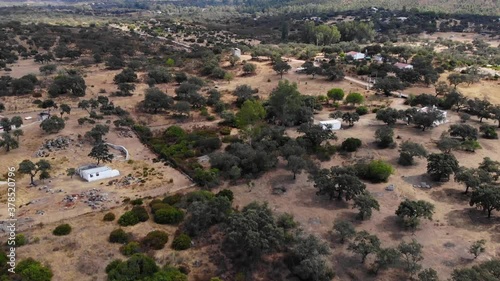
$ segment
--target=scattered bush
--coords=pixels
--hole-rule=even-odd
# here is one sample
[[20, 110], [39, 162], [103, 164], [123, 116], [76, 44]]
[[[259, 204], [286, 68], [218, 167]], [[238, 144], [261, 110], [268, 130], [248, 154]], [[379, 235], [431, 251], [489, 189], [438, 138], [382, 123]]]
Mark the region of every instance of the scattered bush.
[[214, 196], [214, 194], [212, 192], [203, 190], [198, 190], [200, 191], [194, 191], [187, 194], [185, 199], [188, 204], [199, 201], [207, 201], [213, 198]]
[[130, 226], [135, 225], [140, 222], [138, 217], [135, 212], [130, 211], [126, 211], [118, 220], [118, 224], [121, 226]]
[[184, 234], [181, 234], [175, 238], [172, 243], [172, 248], [176, 250], [185, 250], [190, 248], [191, 246], [191, 239], [188, 235]]
[[[50, 268], [44, 266], [39, 262], [31, 258], [27, 258], [27, 259], [20, 261], [17, 265], [15, 269], [16, 274], [12, 274], [12, 276], [6, 276], [10, 273], [2, 274], [2, 280], [23, 280], [29, 281], [27, 280], [40, 281], [48, 281], [52, 280], [53, 274]], [[3, 254], [2, 260], [6, 261], [2, 263], [6, 263], [7, 256]], [[7, 272], [7, 269], [4, 271]]]
[[130, 256], [137, 253], [140, 253], [140, 245], [138, 242], [134, 241], [128, 243], [127, 244], [120, 247], [120, 251], [123, 255], [128, 256]]
[[68, 224], [61, 224], [54, 229], [52, 233], [57, 236], [62, 236], [70, 234], [70, 233], [72, 229], [70, 225]]
[[361, 106], [356, 108], [356, 114], [357, 112], [359, 116], [360, 114], [360, 116], [368, 114], [368, 108], [364, 106]]
[[146, 209], [142, 206], [134, 206], [131, 212], [133, 212], [136, 216], [138, 218], [139, 222], [144, 222], [148, 220], [149, 219], [149, 215]]
[[222, 127], [219, 131], [221, 135], [225, 136], [230, 135], [231, 131], [231, 129], [232, 128], [228, 127], [224, 126], [226, 127]]
[[349, 152], [353, 152], [357, 150], [362, 144], [361, 140], [356, 138], [348, 138], [344, 141], [343, 141], [341, 146], [342, 150]]
[[227, 198], [232, 202], [234, 198], [234, 195], [232, 191], [228, 189], [224, 189], [222, 190], [216, 194], [216, 197], [220, 197], [222, 196]]
[[277, 222], [276, 222], [279, 227], [281, 227], [286, 230], [291, 229], [292, 229], [298, 226], [298, 224], [294, 219], [293, 215], [286, 213], [284, 213], [277, 217]]
[[184, 216], [184, 212], [181, 210], [177, 208], [170, 206], [169, 207], [160, 209], [155, 212], [154, 217], [154, 221], [159, 224], [177, 224], [181, 222], [183, 220]]
[[394, 168], [388, 163], [382, 160], [374, 160], [369, 163], [360, 163], [355, 165], [356, 171], [358, 175], [362, 178], [370, 181], [376, 183], [382, 182], [386, 182], [390, 175], [394, 173]]
[[143, 203], [143, 199], [139, 198], [137, 199], [135, 199], [129, 202], [133, 205], [142, 205]]
[[161, 201], [164, 203], [173, 206], [181, 201], [183, 197], [182, 194], [177, 193], [178, 194], [171, 195], [166, 197]]
[[481, 125], [480, 130], [483, 133], [482, 136], [487, 139], [498, 139], [498, 135], [496, 131], [496, 127], [492, 125], [491, 125], [483, 124], [485, 125]]
[[121, 229], [116, 229], [114, 230], [110, 233], [108, 241], [111, 243], [117, 243], [124, 244], [128, 243], [129, 239], [129, 234], [127, 234], [124, 230], [120, 228]]
[[14, 246], [16, 247], [20, 247], [26, 245], [28, 242], [26, 236], [23, 234], [16, 234], [14, 242], [15, 240]]
[[110, 212], [109, 212], [105, 214], [103, 218], [103, 221], [114, 221], [115, 219], [115, 214]]
[[158, 250], [163, 249], [165, 245], [168, 241], [168, 235], [165, 231], [155, 230], [150, 232], [146, 235], [141, 242], [143, 246], [156, 250]]

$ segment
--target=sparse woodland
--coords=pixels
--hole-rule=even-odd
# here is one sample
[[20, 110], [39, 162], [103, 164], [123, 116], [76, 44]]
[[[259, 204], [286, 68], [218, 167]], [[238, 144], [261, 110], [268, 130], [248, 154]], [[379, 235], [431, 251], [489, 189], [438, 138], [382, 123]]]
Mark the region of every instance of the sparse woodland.
[[[0, 167], [16, 166], [19, 195], [28, 197], [17, 207], [34, 222], [10, 239], [4, 234], [0, 235], [4, 249], [0, 253], [0, 280], [70, 280], [137, 280], [148, 281], [173, 280], [290, 280], [313, 281], [346, 280], [420, 280], [481, 281], [500, 280], [499, 234], [500, 202], [500, 161], [498, 135], [500, 124], [500, 74], [500, 25], [497, 8], [487, 0], [483, 5], [450, 1], [419, 9], [410, 3], [399, 10], [385, 9], [392, 1], [377, 1], [369, 7], [351, 2], [345, 12], [332, 8], [342, 1], [310, 3], [299, 1], [186, 1], [182, 4], [145, 1], [112, 1], [101, 3], [67, 0], [50, 6], [0, 7], [0, 79]], [[82, 188], [100, 188], [114, 196], [114, 206], [90, 209], [79, 201], [47, 212], [46, 218], [69, 211], [60, 221], [42, 220], [36, 202], [48, 200], [49, 186], [68, 185], [67, 193], [83, 194]], [[116, 166], [122, 171], [119, 179], [90, 184], [79, 179], [76, 163]], [[71, 149], [36, 153], [44, 140], [62, 136], [74, 138], [77, 145]], [[108, 143], [126, 141], [131, 159], [123, 160]], [[19, 250], [15, 275], [7, 272], [10, 247]], [[335, 130], [318, 122], [333, 119], [340, 121], [343, 129]], [[99, 247], [86, 259], [74, 257], [90, 247]], [[129, 189], [116, 185], [124, 180], [134, 182]], [[2, 207], [7, 201], [6, 193], [0, 193]], [[63, 266], [48, 262], [61, 258]], [[362, 60], [354, 57], [353, 52], [364, 54]], [[1, 171], [0, 182], [8, 180]]]

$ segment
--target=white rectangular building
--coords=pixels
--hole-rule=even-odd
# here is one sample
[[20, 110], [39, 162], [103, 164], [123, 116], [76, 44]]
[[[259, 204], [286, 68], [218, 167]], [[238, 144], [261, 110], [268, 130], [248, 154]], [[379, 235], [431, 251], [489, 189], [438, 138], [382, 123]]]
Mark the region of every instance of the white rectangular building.
[[351, 51], [345, 54], [350, 57], [354, 60], [361, 60], [365, 59], [366, 55], [363, 53], [357, 52], [355, 51]]
[[341, 121], [337, 120], [329, 120], [325, 121], [320, 121], [319, 124], [321, 126], [323, 130], [332, 130], [332, 131], [336, 130], [340, 130], [341, 128]]
[[81, 177], [87, 181], [90, 182], [101, 180], [118, 176], [121, 175], [119, 171], [106, 166], [102, 166], [104, 167], [83, 167], [78, 169], [78, 172]]

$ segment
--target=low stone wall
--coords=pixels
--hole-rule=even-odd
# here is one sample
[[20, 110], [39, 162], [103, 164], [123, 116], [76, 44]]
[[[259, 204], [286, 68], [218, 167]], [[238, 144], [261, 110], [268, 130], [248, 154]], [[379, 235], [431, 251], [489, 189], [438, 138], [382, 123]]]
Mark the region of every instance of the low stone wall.
[[109, 143], [107, 143], [105, 144], [115, 149], [120, 151], [125, 154], [125, 159], [126, 161], [129, 160], [129, 153], [128, 151], [124, 146], [116, 145]]

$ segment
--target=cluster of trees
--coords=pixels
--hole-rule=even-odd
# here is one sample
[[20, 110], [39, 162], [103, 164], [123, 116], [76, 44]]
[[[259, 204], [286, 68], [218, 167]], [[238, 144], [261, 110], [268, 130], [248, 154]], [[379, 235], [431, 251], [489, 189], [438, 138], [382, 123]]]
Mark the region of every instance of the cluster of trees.
[[205, 173], [200, 165], [193, 163], [189, 160], [195, 157], [210, 153], [221, 147], [222, 143], [216, 129], [201, 128], [188, 132], [177, 126], [171, 126], [164, 131], [161, 135], [151, 138], [148, 142], [152, 147], [160, 156], [168, 161], [194, 178], [196, 182], [202, 186], [211, 187], [218, 184], [217, 179], [217, 170], [212, 170]]
[[339, 31], [336, 26], [332, 26], [321, 24], [317, 26], [313, 21], [308, 21], [303, 24], [301, 37], [303, 42], [307, 43], [311, 43], [317, 45], [331, 45], [332, 43], [336, 43], [340, 41], [341, 35]]
[[[322, 242], [317, 238], [311, 235], [308, 236], [302, 235], [294, 230], [297, 225], [290, 215], [285, 214], [276, 219], [267, 204], [261, 204], [254, 202], [243, 208], [241, 212], [231, 214], [228, 219], [223, 246], [224, 251], [231, 257], [236, 265], [247, 267], [261, 260], [262, 255], [286, 251], [285, 262], [292, 273], [302, 280], [329, 280], [334, 277], [334, 272], [327, 264], [325, 256], [329, 254], [329, 249], [326, 244]], [[286, 239], [287, 235], [293, 237], [292, 239]]]
[[376, 117], [377, 120], [380, 120], [390, 126], [396, 124], [397, 120], [404, 120], [408, 124], [413, 124], [420, 128], [424, 131], [438, 123], [443, 121], [445, 117], [442, 111], [434, 108], [427, 108], [427, 110], [422, 110], [415, 108], [410, 108], [406, 110], [398, 110], [391, 108], [385, 108], [377, 110]]
[[344, 73], [342, 69], [335, 59], [331, 59], [327, 62], [321, 62], [320, 66], [316, 66], [313, 61], [307, 61], [301, 66], [304, 68], [307, 75], [312, 75], [313, 80], [317, 75], [325, 76], [328, 80], [333, 81], [339, 81], [343, 79]]
[[376, 182], [386, 181], [393, 172], [393, 168], [388, 164], [382, 161], [376, 160], [368, 163], [359, 163], [353, 166], [342, 167], [336, 166], [329, 169], [322, 169], [313, 171], [310, 176], [310, 180], [314, 182], [314, 187], [318, 189], [317, 195], [327, 195], [330, 199], [337, 198], [337, 200], [354, 201], [353, 208], [357, 208], [359, 212], [357, 216], [360, 219], [369, 219], [372, 214], [372, 210], [379, 210], [379, 203], [366, 189], [366, 185], [360, 179], [360, 178]]
[[49, 170], [52, 168], [50, 163], [48, 161], [44, 160], [39, 160], [38, 162], [34, 163], [32, 161], [28, 160], [23, 160], [19, 165], [18, 171], [22, 174], [26, 174], [30, 176], [30, 179], [31, 185], [35, 186], [34, 178], [39, 172], [39, 179], [42, 180], [50, 178]]
[[396, 247], [392, 248], [385, 248], [381, 247], [381, 241], [377, 236], [366, 231], [361, 231], [357, 232], [352, 224], [346, 221], [336, 221], [333, 228], [333, 232], [339, 237], [342, 244], [349, 242], [347, 249], [352, 252], [361, 256], [361, 263], [365, 263], [367, 256], [374, 255], [374, 260], [369, 269], [375, 274], [378, 274], [380, 271], [392, 268], [402, 268], [412, 279], [418, 272], [418, 280], [437, 280], [437, 272], [431, 268], [423, 270], [420, 263], [423, 259], [423, 246], [414, 239], [409, 242], [403, 241]]
[[0, 96], [20, 96], [34, 93], [35, 88], [39, 83], [39, 81], [36, 76], [37, 75], [32, 74], [28, 74], [16, 79], [9, 76], [4, 76], [0, 77]]
[[[113, 93], [113, 95], [118, 96], [131, 96], [136, 87], [134, 83], [138, 82], [137, 75], [133, 69], [131, 68], [124, 68], [121, 73], [119, 73], [115, 76], [113, 80], [116, 85], [117, 83], [118, 91]], [[148, 83], [154, 83], [148, 80]]]
[[167, 266], [160, 268], [153, 259], [143, 254], [138, 253], [133, 255], [125, 261], [118, 259], [111, 262], [106, 266], [107, 280], [112, 281], [130, 280], [145, 281], [176, 280], [177, 281], [187, 281], [187, 276], [177, 268]]
[[42, 262], [37, 261], [32, 258], [27, 258], [20, 261], [16, 264], [15, 273], [8, 272], [9, 266], [8, 264], [10, 259], [4, 251], [0, 251], [0, 261], [2, 265], [0, 267], [0, 278], [6, 280], [27, 280], [48, 281], [52, 280], [53, 275], [52, 271], [50, 267], [41, 263]]
[[19, 147], [19, 137], [24, 135], [24, 132], [20, 128], [23, 123], [23, 119], [19, 116], [15, 116], [10, 119], [6, 117], [0, 119], [0, 126], [3, 130], [0, 141], [0, 148], [4, 146], [7, 153], [12, 149], [15, 149]]
[[475, 206], [480, 208], [487, 213], [489, 219], [494, 210], [500, 211], [500, 190], [497, 185], [498, 177], [500, 173], [500, 162], [492, 160], [487, 157], [479, 164], [478, 168], [456, 167], [455, 176], [455, 181], [465, 185], [465, 189], [464, 193], [467, 194], [471, 188], [472, 190], [469, 202], [470, 206]]
[[66, 73], [60, 74], [55, 77], [52, 83], [49, 87], [48, 92], [51, 97], [57, 97], [61, 95], [70, 95], [74, 97], [81, 97], [85, 96], [86, 86], [85, 81], [81, 75], [75, 70], [68, 70]]

